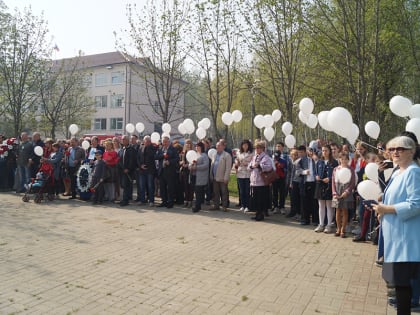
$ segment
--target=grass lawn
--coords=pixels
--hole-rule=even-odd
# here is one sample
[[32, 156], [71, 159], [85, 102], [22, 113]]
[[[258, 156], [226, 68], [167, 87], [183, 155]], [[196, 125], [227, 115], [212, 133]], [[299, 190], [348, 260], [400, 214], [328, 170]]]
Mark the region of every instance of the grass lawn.
[[239, 197], [237, 185], [237, 181], [236, 174], [232, 174], [231, 173], [230, 178], [228, 185], [229, 195], [235, 197]]

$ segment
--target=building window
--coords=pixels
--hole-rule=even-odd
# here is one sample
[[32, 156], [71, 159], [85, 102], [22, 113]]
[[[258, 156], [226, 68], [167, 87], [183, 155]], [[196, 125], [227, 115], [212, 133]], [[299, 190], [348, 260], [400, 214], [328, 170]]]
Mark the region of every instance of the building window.
[[94, 130], [104, 130], [108, 129], [106, 127], [106, 118], [99, 118], [94, 120]]
[[83, 85], [86, 87], [91, 87], [92, 85], [92, 74], [87, 74], [86, 76], [85, 74], [82, 80], [83, 80]]
[[112, 85], [121, 84], [123, 83], [123, 79], [124, 73], [122, 72], [112, 72], [111, 77], [111, 83]]
[[105, 95], [103, 96], [96, 96], [95, 99], [95, 104], [97, 108], [106, 108], [107, 106], [107, 96]]
[[111, 108], [118, 108], [123, 107], [123, 103], [124, 95], [120, 94], [116, 94], [118, 95], [112, 95], [111, 98]]
[[122, 130], [123, 128], [123, 118], [111, 118], [110, 121], [110, 129], [113, 130]]
[[108, 76], [104, 73], [97, 73], [99, 74], [95, 74], [95, 86], [104, 86], [108, 84], [107, 77]]

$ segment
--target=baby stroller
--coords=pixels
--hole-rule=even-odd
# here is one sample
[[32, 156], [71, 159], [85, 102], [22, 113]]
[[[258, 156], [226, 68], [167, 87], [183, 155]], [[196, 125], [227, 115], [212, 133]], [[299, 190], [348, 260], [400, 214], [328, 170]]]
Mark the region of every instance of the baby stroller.
[[34, 194], [34, 203], [40, 203], [44, 198], [44, 194], [47, 193], [47, 199], [51, 201], [54, 200], [54, 194], [51, 194], [52, 189], [53, 191], [54, 183], [53, 166], [48, 163], [42, 163], [36, 175], [36, 178], [33, 178], [30, 184], [24, 186], [27, 188], [23, 197], [22, 196], [22, 201], [27, 202], [31, 199], [29, 195]]

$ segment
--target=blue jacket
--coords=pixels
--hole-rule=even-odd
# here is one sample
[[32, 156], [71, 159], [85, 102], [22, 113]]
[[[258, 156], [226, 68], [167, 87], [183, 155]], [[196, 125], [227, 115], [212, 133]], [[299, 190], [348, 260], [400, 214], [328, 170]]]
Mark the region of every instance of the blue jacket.
[[420, 168], [414, 161], [403, 173], [395, 172], [392, 177], [384, 193], [383, 204], [392, 205], [396, 208], [396, 214], [385, 214], [382, 219], [382, 226], [384, 241], [384, 262], [420, 262]]

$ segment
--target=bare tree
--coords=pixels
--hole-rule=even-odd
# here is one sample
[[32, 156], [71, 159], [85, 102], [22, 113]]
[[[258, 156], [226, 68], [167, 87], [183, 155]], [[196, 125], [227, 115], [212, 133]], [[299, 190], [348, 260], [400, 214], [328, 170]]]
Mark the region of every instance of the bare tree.
[[227, 138], [228, 132], [227, 126], [221, 128], [219, 121], [222, 113], [226, 111], [231, 111], [233, 103], [238, 91], [240, 75], [239, 74], [240, 67], [243, 60], [243, 51], [241, 50], [242, 38], [238, 6], [240, 2], [234, 1], [222, 0], [208, 1], [196, 0], [195, 11], [196, 14], [194, 23], [198, 29], [196, 37], [192, 37], [194, 44], [194, 48], [191, 55], [200, 69], [206, 85], [208, 105], [210, 109], [211, 117], [217, 138]]
[[44, 128], [50, 129], [50, 134], [52, 138], [56, 138], [56, 132], [59, 131], [66, 134], [68, 125], [76, 120], [80, 126], [89, 126], [91, 117], [94, 109], [92, 97], [87, 96], [87, 81], [84, 77], [88, 76], [91, 81], [90, 75], [85, 73], [82, 69], [79, 57], [72, 58], [54, 61], [51, 66], [39, 76], [39, 101], [41, 105], [40, 112], [43, 122]]
[[48, 57], [51, 52], [46, 39], [48, 32], [46, 23], [43, 18], [34, 16], [29, 9], [24, 9], [23, 13], [16, 10], [14, 16], [10, 16], [4, 24], [0, 33], [0, 83], [0, 98], [5, 102], [4, 107], [5, 114], [13, 121], [14, 134], [17, 135], [23, 126], [25, 115], [29, 112], [37, 98], [37, 89], [36, 91], [38, 77], [43, 65], [43, 61]]
[[142, 68], [132, 67], [144, 80], [149, 104], [155, 111], [162, 123], [170, 122], [176, 119], [174, 114], [178, 109], [183, 112], [185, 92], [188, 86], [182, 79], [184, 71], [184, 66], [187, 50], [182, 41], [185, 29], [188, 24], [189, 5], [188, 1], [158, 1], [149, 0], [146, 6], [138, 11], [136, 5], [128, 5], [128, 17], [130, 26], [129, 35], [133, 45], [141, 57], [144, 57], [142, 65], [146, 68]]
[[301, 61], [303, 52], [302, 47], [303, 43], [304, 26], [302, 22], [303, 6], [304, 0], [282, 0], [278, 1], [264, 0], [250, 0], [245, 1], [244, 14], [250, 34], [248, 44], [254, 54], [261, 82], [260, 87], [269, 98], [276, 108], [285, 111], [287, 120], [293, 121], [293, 105], [299, 95], [299, 91], [302, 86], [302, 63]]

